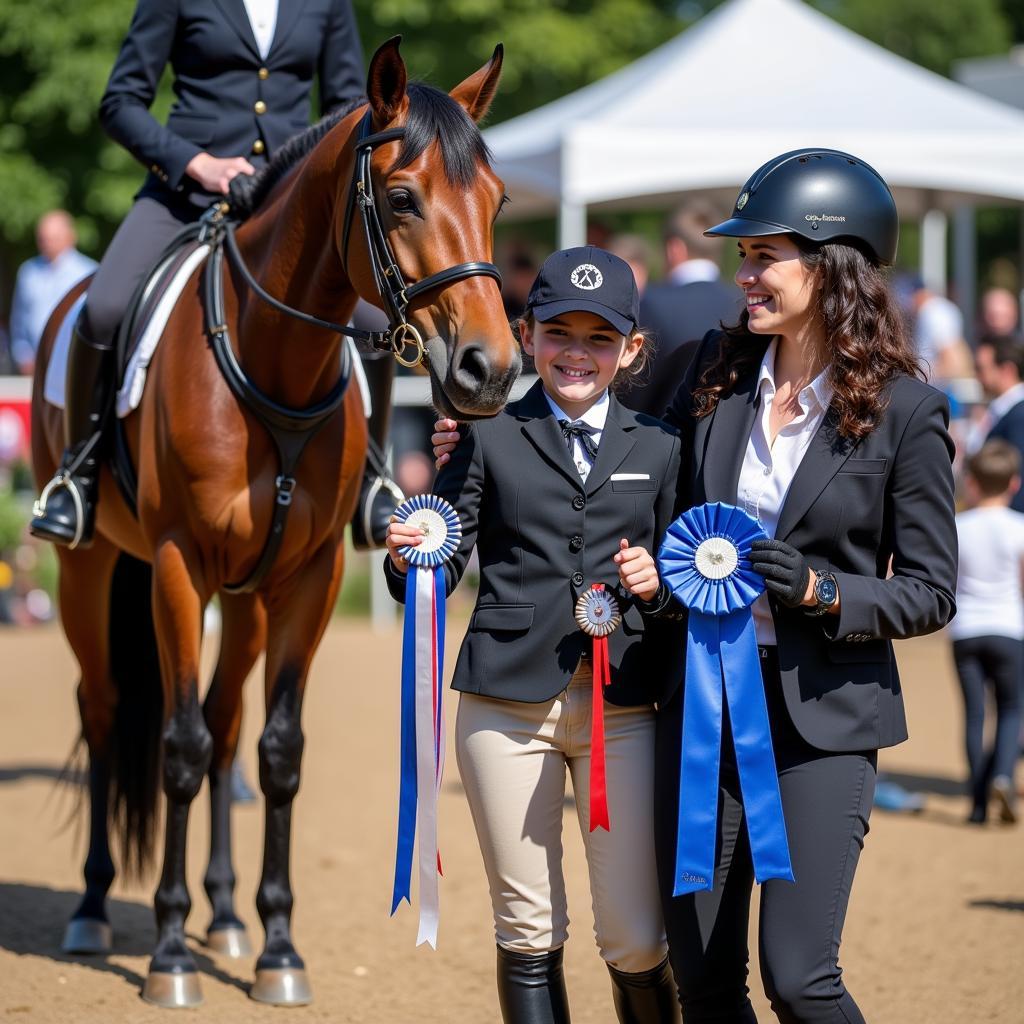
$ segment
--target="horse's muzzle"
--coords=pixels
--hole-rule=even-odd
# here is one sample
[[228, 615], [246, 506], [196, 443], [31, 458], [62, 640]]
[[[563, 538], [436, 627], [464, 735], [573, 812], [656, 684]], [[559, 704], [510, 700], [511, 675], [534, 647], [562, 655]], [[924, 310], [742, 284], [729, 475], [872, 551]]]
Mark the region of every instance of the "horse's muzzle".
[[485, 345], [473, 341], [457, 346], [450, 360], [446, 343], [438, 336], [426, 340], [427, 363], [431, 378], [433, 401], [439, 412], [446, 416], [462, 420], [488, 417], [497, 414], [507, 402], [509, 393], [521, 370], [521, 358], [517, 351], [510, 365], [501, 370], [495, 368]]

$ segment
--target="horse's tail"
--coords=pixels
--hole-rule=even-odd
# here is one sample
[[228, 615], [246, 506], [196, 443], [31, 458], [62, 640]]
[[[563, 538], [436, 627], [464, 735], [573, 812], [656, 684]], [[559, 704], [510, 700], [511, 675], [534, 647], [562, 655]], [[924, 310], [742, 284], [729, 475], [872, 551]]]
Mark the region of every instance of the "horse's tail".
[[152, 863], [158, 820], [161, 772], [161, 736], [163, 717], [163, 700], [159, 661], [151, 607], [152, 566], [122, 552], [113, 573], [110, 594], [109, 637], [110, 674], [118, 693], [111, 756], [111, 789], [110, 824], [122, 869], [128, 877], [140, 877]]

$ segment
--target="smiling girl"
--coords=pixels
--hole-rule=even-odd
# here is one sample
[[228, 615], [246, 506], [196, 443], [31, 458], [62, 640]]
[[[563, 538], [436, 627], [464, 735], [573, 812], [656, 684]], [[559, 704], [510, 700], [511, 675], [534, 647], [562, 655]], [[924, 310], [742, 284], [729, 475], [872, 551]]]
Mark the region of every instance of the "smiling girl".
[[[489, 879], [497, 943], [498, 995], [505, 1024], [562, 1024], [570, 1019], [561, 966], [568, 925], [561, 842], [566, 767], [572, 776], [577, 815], [588, 859], [597, 944], [610, 972], [616, 1014], [622, 1024], [665, 1024], [679, 1020], [659, 901], [653, 841], [654, 704], [682, 670], [678, 627], [663, 619], [669, 600], [650, 553], [675, 515], [680, 441], [663, 423], [625, 409], [608, 390], [616, 379], [640, 366], [645, 340], [637, 328], [638, 296], [631, 271], [622, 259], [590, 246], [556, 253], [545, 262], [532, 288], [520, 329], [523, 348], [533, 357], [540, 381], [496, 418], [463, 426], [463, 440], [436, 478], [434, 491], [454, 504], [464, 530], [460, 547], [445, 569], [449, 593], [457, 585], [475, 545], [481, 562], [479, 596], [451, 683], [460, 694], [456, 736], [457, 758]], [[576, 602], [596, 583], [617, 594], [623, 624], [608, 637], [610, 682], [602, 695], [593, 691], [592, 640], [577, 626]], [[595, 701], [603, 718], [609, 829], [591, 818], [591, 742]], [[385, 571], [393, 597], [403, 600], [408, 566], [399, 549], [420, 540], [416, 529], [392, 522]]]

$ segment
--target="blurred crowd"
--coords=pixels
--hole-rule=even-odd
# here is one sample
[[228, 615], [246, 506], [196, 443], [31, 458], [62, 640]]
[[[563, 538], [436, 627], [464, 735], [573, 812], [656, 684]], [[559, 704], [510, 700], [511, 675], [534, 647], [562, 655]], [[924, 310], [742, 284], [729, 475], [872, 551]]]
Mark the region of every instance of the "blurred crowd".
[[[1003, 280], [983, 290], [973, 322], [967, 322], [960, 306], [913, 274], [896, 271], [893, 281], [927, 379], [949, 397], [959, 491], [961, 553], [959, 611], [950, 634], [964, 701], [964, 748], [969, 774], [970, 822], [986, 822], [991, 807], [1002, 822], [1015, 823], [1018, 816], [1014, 767], [1021, 751], [1021, 708], [1024, 703], [1024, 491], [1019, 487], [1024, 450], [1024, 348], [1019, 297], [1021, 268], [1000, 267]], [[731, 278], [732, 255], [720, 239], [704, 237], [704, 230], [722, 219], [722, 212], [709, 202], [693, 201], [672, 212], [665, 220], [658, 245], [645, 234], [617, 234], [597, 223], [590, 225], [588, 242], [610, 250], [630, 264], [641, 292], [641, 323], [653, 342], [653, 354], [645, 379], [621, 398], [625, 404], [654, 413], [666, 407], [703, 333], [721, 323], [736, 323], [742, 309], [742, 294]], [[34, 543], [22, 528], [33, 491], [13, 414], [0, 402], [0, 623], [25, 624], [52, 618], [53, 556], [46, 546]], [[31, 375], [42, 329], [58, 299], [97, 264], [78, 250], [72, 216], [56, 209], [41, 217], [36, 232], [38, 254], [20, 266], [7, 323], [0, 322], [0, 375]], [[427, 406], [398, 405], [394, 411], [390, 438], [396, 480], [407, 495], [429, 491], [434, 471], [429, 442], [434, 414]], [[520, 315], [543, 254], [542, 247], [522, 238], [504, 238], [495, 257], [503, 273], [503, 299], [510, 322]], [[923, 798], [880, 780], [876, 802], [889, 810], [913, 812], [923, 807]]]

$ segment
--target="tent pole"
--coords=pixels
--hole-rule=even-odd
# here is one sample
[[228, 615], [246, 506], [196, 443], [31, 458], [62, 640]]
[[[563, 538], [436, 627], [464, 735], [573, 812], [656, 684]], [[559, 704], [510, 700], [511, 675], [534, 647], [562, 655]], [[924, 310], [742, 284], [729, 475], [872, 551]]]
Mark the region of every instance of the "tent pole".
[[921, 223], [920, 266], [920, 273], [926, 287], [934, 293], [945, 296], [947, 292], [947, 273], [946, 244], [948, 223], [946, 214], [942, 210], [931, 208], [925, 213]]
[[973, 346], [975, 342], [975, 311], [977, 307], [977, 295], [975, 211], [973, 204], [963, 203], [956, 206], [954, 213], [954, 265], [953, 269], [954, 297], [963, 315], [965, 340]]
[[558, 230], [559, 248], [563, 249], [586, 245], [587, 220], [585, 204], [576, 203], [567, 199], [563, 196], [560, 201], [559, 209]]

